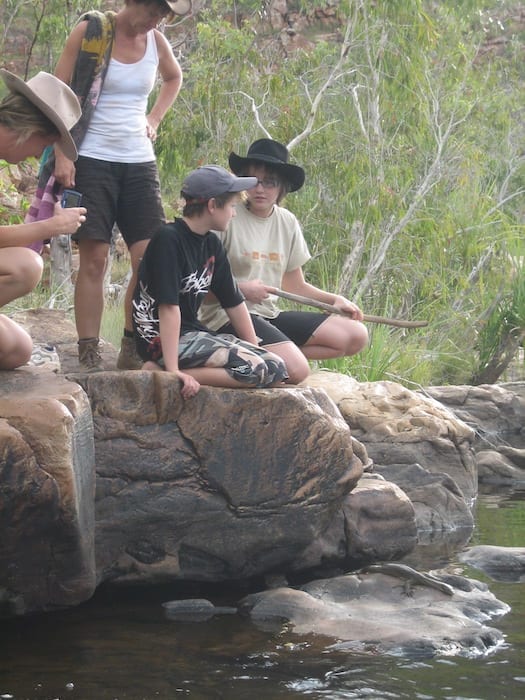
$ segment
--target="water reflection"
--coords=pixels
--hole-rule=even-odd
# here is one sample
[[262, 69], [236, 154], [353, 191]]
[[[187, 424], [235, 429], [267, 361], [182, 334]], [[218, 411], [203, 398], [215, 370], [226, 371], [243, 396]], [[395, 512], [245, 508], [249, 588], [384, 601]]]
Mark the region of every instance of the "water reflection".
[[[476, 529], [468, 541], [435, 542], [420, 548], [406, 562], [421, 569], [449, 566], [454, 572], [485, 580], [496, 597], [512, 606], [509, 614], [493, 624], [506, 634], [506, 648], [482, 659], [443, 658], [419, 661], [365, 654], [327, 651], [333, 640], [314, 636], [299, 638], [285, 631], [280, 634], [262, 631], [235, 614], [199, 623], [173, 622], [165, 617], [161, 603], [177, 597], [173, 587], [153, 590], [103, 590], [92, 600], [78, 609], [0, 622], [0, 700], [169, 700], [180, 697], [233, 700], [251, 698], [272, 700], [279, 697], [338, 698], [419, 698], [487, 700], [525, 698], [525, 607], [522, 583], [494, 582], [481, 572], [466, 568], [455, 558], [458, 550], [476, 544], [523, 546], [525, 532], [525, 491], [497, 495], [493, 493], [481, 494], [476, 505]], [[186, 589], [185, 597], [206, 597], [221, 605], [234, 604], [247, 591], [227, 590], [214, 600], [212, 590]]]

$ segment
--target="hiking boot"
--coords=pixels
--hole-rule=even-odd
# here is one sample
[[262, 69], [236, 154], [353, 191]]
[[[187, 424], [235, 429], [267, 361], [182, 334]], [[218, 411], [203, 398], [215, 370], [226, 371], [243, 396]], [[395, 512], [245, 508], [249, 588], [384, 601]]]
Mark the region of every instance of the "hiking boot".
[[135, 343], [135, 339], [123, 335], [121, 342], [121, 346], [116, 365], [119, 370], [134, 370], [141, 369], [144, 362], [137, 353]]
[[99, 338], [88, 338], [78, 340], [78, 349], [79, 363], [82, 369], [89, 372], [101, 370], [103, 369], [102, 358], [99, 348]]

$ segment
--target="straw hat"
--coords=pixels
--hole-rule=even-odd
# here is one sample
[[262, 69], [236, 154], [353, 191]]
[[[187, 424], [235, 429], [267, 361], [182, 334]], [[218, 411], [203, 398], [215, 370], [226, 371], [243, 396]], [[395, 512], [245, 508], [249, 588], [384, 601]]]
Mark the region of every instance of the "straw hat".
[[79, 102], [73, 91], [63, 82], [51, 74], [44, 72], [40, 72], [29, 80], [25, 82], [12, 73], [4, 69], [0, 69], [0, 74], [8, 88], [12, 92], [21, 94], [40, 110], [56, 127], [60, 134], [59, 145], [64, 154], [71, 160], [76, 160], [78, 156], [75, 144], [69, 132], [79, 119], [81, 115], [81, 110]]
[[183, 15], [189, 12], [191, 8], [191, 0], [177, 0], [173, 2], [169, 0], [163, 0], [170, 8], [172, 12], [178, 15]]

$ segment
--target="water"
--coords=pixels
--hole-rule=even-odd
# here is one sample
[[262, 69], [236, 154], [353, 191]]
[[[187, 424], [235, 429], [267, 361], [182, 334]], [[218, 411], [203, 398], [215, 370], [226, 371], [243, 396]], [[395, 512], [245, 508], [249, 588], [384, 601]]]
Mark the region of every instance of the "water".
[[[493, 593], [512, 607], [510, 614], [491, 623], [506, 634], [505, 646], [484, 659], [442, 658], [418, 660], [369, 655], [327, 652], [331, 640], [315, 637], [281, 636], [259, 629], [237, 616], [221, 616], [204, 623], [172, 622], [165, 618], [160, 603], [176, 596], [173, 589], [100, 591], [92, 600], [77, 609], [0, 622], [0, 700], [166, 700], [189, 697], [195, 700], [218, 699], [233, 700], [253, 698], [268, 700], [275, 698], [386, 699], [391, 698], [497, 700], [525, 698], [525, 583], [494, 582], [476, 570], [462, 567], [451, 552], [449, 560], [471, 577], [487, 581]], [[476, 529], [469, 544], [523, 545], [525, 541], [525, 491], [503, 494], [480, 495], [476, 508]], [[213, 602], [224, 604], [234, 603], [247, 591], [231, 590]], [[184, 597], [197, 597], [203, 590], [186, 590]], [[212, 589], [203, 592], [213, 600]]]

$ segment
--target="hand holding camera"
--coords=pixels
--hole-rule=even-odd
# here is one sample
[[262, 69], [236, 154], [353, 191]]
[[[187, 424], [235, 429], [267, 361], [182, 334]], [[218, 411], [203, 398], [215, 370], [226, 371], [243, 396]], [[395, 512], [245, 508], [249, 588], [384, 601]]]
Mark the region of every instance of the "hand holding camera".
[[81, 225], [86, 219], [87, 208], [81, 206], [82, 194], [74, 190], [68, 189], [64, 189], [61, 197], [61, 201], [55, 205], [55, 226], [54, 235], [70, 234], [76, 232]]

